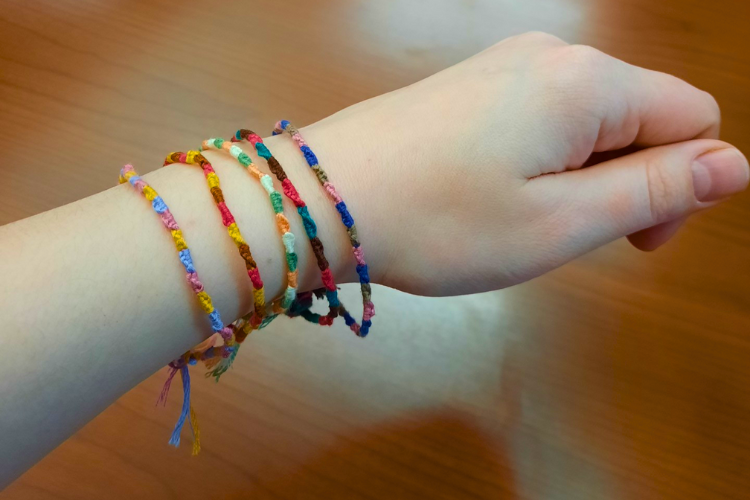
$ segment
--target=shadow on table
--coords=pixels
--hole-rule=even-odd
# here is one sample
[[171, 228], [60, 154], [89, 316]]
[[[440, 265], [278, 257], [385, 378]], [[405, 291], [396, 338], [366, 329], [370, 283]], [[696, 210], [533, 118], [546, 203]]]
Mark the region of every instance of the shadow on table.
[[307, 498], [350, 499], [364, 498], [379, 499], [430, 499], [434, 498], [455, 499], [516, 499], [514, 476], [510, 465], [496, 439], [489, 437], [458, 412], [442, 411], [403, 416], [396, 422], [376, 426], [359, 433], [340, 438], [336, 445], [317, 455], [290, 474], [256, 482], [252, 491], [237, 492], [225, 498]]

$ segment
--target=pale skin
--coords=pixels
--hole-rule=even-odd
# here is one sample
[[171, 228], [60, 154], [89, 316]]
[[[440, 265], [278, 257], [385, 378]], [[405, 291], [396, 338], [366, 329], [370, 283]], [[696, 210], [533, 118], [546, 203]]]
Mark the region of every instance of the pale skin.
[[[720, 112], [712, 96], [674, 77], [628, 65], [588, 47], [570, 45], [549, 35], [533, 33], [510, 38], [459, 64], [408, 87], [358, 104], [301, 130], [346, 201], [357, 222], [373, 282], [424, 295], [466, 294], [502, 288], [531, 279], [615, 239], [626, 237], [639, 249], [652, 250], [665, 243], [688, 215], [710, 207], [745, 189], [750, 175], [745, 157], [731, 145], [719, 140]], [[191, 293], [170, 238], [147, 202], [126, 185], [0, 228], [0, 331], [3, 336], [3, 361], [0, 365], [0, 488], [9, 483], [130, 388], [209, 335], [210, 326]], [[167, 202], [184, 232], [200, 276], [225, 320], [233, 320], [249, 310], [252, 297], [242, 261], [220, 222], [199, 167], [172, 164], [145, 176]], [[224, 153], [207, 153], [221, 179], [225, 197], [259, 264], [268, 296], [278, 296], [285, 286], [282, 254], [269, 203], [261, 186]], [[353, 257], [337, 214], [291, 140], [282, 135], [265, 140], [311, 208], [338, 283], [356, 281]], [[299, 236], [300, 290], [319, 287], [317, 270], [307, 240]], [[291, 204], [285, 201], [294, 234], [305, 234]], [[622, 150], [635, 152], [597, 163], [597, 153]], [[266, 163], [245, 147], [262, 170]]]

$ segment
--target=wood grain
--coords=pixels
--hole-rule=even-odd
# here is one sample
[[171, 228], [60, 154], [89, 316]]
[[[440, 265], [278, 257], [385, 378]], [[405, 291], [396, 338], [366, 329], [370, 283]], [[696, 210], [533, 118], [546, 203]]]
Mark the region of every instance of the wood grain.
[[[750, 259], [750, 197], [742, 197], [691, 220], [673, 243], [653, 254], [640, 254], [619, 241], [528, 284], [473, 299], [424, 299], [381, 288], [378, 332], [364, 343], [336, 331], [297, 330], [282, 322], [258, 337], [220, 385], [201, 380], [195, 383], [205, 451], [194, 459], [185, 445], [176, 451], [165, 444], [179, 404], [175, 397], [166, 409], [153, 407], [164, 373], [156, 375], [132, 390], [2, 493], [2, 500], [134, 498], [403, 499], [745, 499], [750, 495]], [[304, 125], [366, 98], [406, 85], [459, 61], [505, 37], [530, 30], [545, 30], [573, 42], [590, 44], [634, 64], [672, 73], [716, 95], [724, 114], [723, 138], [750, 153], [750, 5], [743, 0], [463, 0], [338, 0], [178, 1], [5, 0], [0, 5], [0, 169], [0, 223], [8, 223], [113, 186], [119, 165], [130, 160], [145, 172], [161, 164], [165, 151], [189, 148], [208, 135], [227, 134], [243, 123], [268, 128], [282, 116]], [[228, 419], [238, 424], [230, 436], [219, 429]]]

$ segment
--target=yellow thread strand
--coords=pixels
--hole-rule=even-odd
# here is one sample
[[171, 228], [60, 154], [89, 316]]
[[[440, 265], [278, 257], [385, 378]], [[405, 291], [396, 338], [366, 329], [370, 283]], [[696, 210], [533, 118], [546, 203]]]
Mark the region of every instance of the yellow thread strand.
[[181, 230], [170, 230], [178, 252], [188, 248], [184, 238]]
[[220, 184], [218, 176], [213, 172], [210, 172], [206, 177], [210, 188], [220, 187]]
[[265, 307], [265, 299], [264, 288], [262, 287], [253, 291], [255, 307], [258, 312], [262, 312]]
[[198, 299], [203, 309], [207, 314], [211, 314], [214, 310], [210, 296], [204, 291], [197, 293]]
[[236, 223], [231, 223], [227, 228], [228, 233], [238, 247], [241, 245], [246, 243], [242, 236]]
[[190, 164], [194, 164], [195, 162], [195, 157], [199, 154], [201, 154], [197, 151], [192, 150], [187, 152], [186, 153], [186, 163]]
[[143, 193], [147, 200], [152, 201], [158, 196], [156, 192], [149, 186], [144, 186], [143, 191]]
[[191, 427], [194, 438], [193, 443], [192, 454], [193, 456], [198, 455], [201, 449], [200, 440], [200, 431], [196, 413], [192, 405], [191, 404], [190, 411], [190, 419]]

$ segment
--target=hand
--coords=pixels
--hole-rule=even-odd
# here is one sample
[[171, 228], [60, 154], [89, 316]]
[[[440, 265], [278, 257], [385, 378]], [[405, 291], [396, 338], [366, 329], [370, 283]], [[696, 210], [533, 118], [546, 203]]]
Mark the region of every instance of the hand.
[[[500, 288], [528, 280], [608, 242], [627, 235], [636, 247], [649, 250], [667, 241], [687, 215], [715, 204], [746, 187], [750, 173], [745, 157], [729, 144], [719, 141], [720, 110], [712, 96], [672, 76], [632, 66], [586, 46], [569, 45], [551, 35], [532, 33], [508, 39], [465, 61], [406, 88], [361, 103], [303, 130], [315, 149], [315, 136], [328, 138], [321, 160], [356, 169], [337, 172], [358, 195], [355, 217], [368, 244], [378, 243], [371, 271], [379, 282], [410, 292], [431, 295], [468, 293]], [[610, 159], [596, 162], [607, 151]]]

